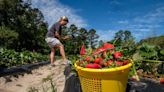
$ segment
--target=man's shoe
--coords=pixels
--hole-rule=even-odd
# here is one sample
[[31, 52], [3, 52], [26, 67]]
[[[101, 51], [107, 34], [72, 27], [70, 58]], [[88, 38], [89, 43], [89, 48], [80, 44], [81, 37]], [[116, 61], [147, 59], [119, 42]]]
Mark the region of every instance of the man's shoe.
[[70, 60], [64, 60], [62, 64], [64, 65], [68, 65], [72, 63], [71, 62]]

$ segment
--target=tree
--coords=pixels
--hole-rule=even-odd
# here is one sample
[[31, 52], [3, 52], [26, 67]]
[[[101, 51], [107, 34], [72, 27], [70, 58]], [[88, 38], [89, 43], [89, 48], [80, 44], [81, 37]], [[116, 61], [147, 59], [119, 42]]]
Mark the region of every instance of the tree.
[[72, 24], [72, 25], [69, 26], [71, 27], [65, 27], [67, 26], [62, 27], [62, 36], [67, 35], [73, 36], [72, 37], [72, 39], [64, 40], [62, 40], [63, 45], [64, 43], [65, 48], [65, 52], [68, 54], [79, 54], [81, 45], [82, 45], [82, 41], [81, 37], [80, 32], [76, 26], [77, 25]]
[[86, 29], [85, 28], [81, 28], [79, 31], [79, 36], [80, 34], [81, 39], [83, 42], [83, 44], [84, 42], [86, 46], [86, 41], [88, 33]]
[[18, 33], [4, 26], [0, 26], [0, 47], [4, 47], [11, 48], [12, 46], [16, 46], [14, 44], [16, 43], [14, 43], [18, 38]]
[[69, 26], [71, 27], [62, 27], [62, 32], [63, 30], [62, 34], [63, 36], [67, 34], [67, 35], [71, 35], [72, 37], [72, 39], [66, 40], [62, 40], [62, 42], [65, 46], [65, 50], [67, 54], [79, 54], [80, 52], [80, 51], [82, 44], [85, 44], [85, 46], [88, 46], [90, 42], [91, 45], [89, 45], [93, 47], [91, 48], [94, 48], [97, 42], [98, 37], [100, 37], [96, 34], [96, 30], [92, 29], [88, 31], [84, 28], [77, 29], [79, 28], [75, 26], [77, 25], [72, 24], [72, 25]]
[[91, 48], [95, 48], [95, 47], [97, 44], [98, 40], [96, 40], [100, 37], [96, 34], [96, 30], [92, 29], [90, 29], [87, 36], [88, 47]]
[[126, 46], [131, 46], [135, 44], [135, 40], [130, 31], [126, 30], [125, 31], [123, 30], [119, 30], [119, 31], [115, 33], [115, 36], [113, 42], [115, 41], [115, 45], [119, 46], [128, 47]]
[[33, 51], [33, 50], [41, 52], [45, 52], [43, 51], [46, 47], [47, 49], [47, 46], [44, 40], [47, 29], [47, 24], [48, 23], [44, 22], [44, 18], [43, 15], [39, 9], [31, 7], [31, 3], [27, 1], [27, 2], [22, 1], [24, 0], [1, 0], [0, 3], [0, 17], [1, 17], [0, 21], [0, 25], [1, 27], [4, 23], [5, 26], [18, 33], [18, 39], [13, 43], [15, 43], [14, 47], [10, 47], [10, 49], [14, 49], [18, 51], [21, 51], [22, 48]]
[[118, 49], [124, 49], [124, 54], [130, 57], [132, 57], [132, 56], [135, 52], [136, 51], [136, 47], [135, 40], [130, 31], [126, 30], [119, 30], [119, 31], [115, 33], [115, 37], [114, 38], [111, 42], [112, 43], [116, 46], [120, 48]]

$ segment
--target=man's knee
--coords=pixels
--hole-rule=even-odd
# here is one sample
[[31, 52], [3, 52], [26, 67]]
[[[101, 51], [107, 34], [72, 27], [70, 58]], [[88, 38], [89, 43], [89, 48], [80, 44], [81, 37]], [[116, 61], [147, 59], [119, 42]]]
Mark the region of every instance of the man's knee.
[[59, 47], [64, 48], [64, 45], [62, 44], [59, 45], [61, 46]]
[[55, 52], [55, 48], [56, 50], [55, 46], [54, 48], [51, 48], [51, 52]]

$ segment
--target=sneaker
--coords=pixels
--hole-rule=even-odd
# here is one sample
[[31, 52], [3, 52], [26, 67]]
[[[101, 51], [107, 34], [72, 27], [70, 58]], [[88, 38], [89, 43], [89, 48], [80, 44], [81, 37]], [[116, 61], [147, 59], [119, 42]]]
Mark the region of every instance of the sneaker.
[[64, 60], [62, 64], [67, 65], [71, 64], [71, 61], [69, 60]]

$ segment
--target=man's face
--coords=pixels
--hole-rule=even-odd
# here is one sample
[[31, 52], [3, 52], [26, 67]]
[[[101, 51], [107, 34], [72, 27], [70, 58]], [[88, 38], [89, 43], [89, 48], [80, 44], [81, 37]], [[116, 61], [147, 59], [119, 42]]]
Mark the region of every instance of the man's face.
[[66, 25], [68, 22], [64, 20], [62, 20], [61, 24], [64, 25]]

